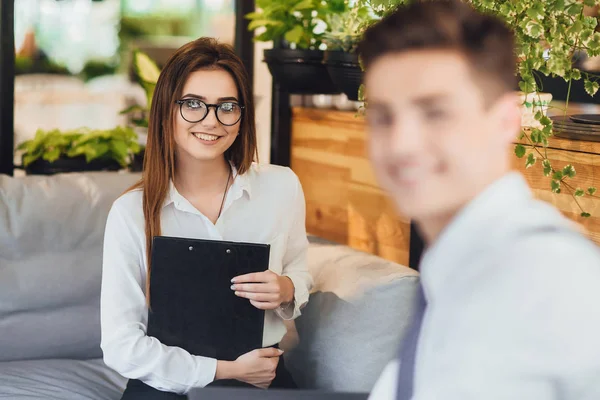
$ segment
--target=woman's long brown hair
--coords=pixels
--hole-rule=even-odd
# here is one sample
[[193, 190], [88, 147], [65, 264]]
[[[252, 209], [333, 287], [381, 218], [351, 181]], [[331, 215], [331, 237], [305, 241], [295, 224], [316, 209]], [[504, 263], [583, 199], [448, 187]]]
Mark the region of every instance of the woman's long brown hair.
[[154, 92], [149, 117], [148, 135], [144, 158], [142, 179], [128, 190], [143, 189], [143, 210], [145, 223], [147, 275], [145, 289], [148, 306], [150, 306], [150, 284], [152, 247], [153, 237], [161, 235], [161, 211], [169, 189], [170, 181], [174, 179], [175, 168], [174, 117], [178, 114], [174, 111], [188, 77], [193, 71], [218, 68], [227, 71], [235, 81], [241, 105], [244, 106], [239, 135], [225, 154], [225, 158], [233, 164], [240, 175], [246, 173], [257, 156], [257, 143], [255, 125], [255, 116], [251, 85], [244, 65], [231, 46], [223, 44], [212, 38], [200, 38], [181, 47], [170, 57], [161, 72]]

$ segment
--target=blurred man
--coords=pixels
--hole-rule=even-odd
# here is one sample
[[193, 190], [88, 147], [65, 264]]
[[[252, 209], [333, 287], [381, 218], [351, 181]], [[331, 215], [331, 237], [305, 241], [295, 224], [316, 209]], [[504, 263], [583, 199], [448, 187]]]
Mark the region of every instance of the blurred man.
[[394, 199], [400, 212], [415, 221], [428, 246], [420, 265], [423, 294], [418, 300], [418, 318], [404, 341], [398, 362], [392, 363], [384, 372], [371, 397], [375, 399], [452, 400], [500, 400], [600, 399], [600, 255], [597, 246], [573, 229], [573, 224], [548, 204], [535, 200], [523, 176], [510, 170], [510, 149], [520, 128], [520, 110], [515, 92], [515, 58], [513, 34], [495, 17], [480, 15], [469, 6], [456, 1], [425, 1], [403, 7], [368, 30], [359, 50], [366, 67], [367, 116], [371, 159], [380, 182]]

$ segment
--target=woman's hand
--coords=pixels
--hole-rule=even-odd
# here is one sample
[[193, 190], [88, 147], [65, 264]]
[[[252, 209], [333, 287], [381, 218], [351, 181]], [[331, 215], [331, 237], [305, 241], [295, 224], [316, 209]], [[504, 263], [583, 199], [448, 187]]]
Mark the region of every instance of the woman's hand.
[[265, 389], [269, 387], [276, 375], [276, 370], [280, 357], [284, 352], [275, 348], [264, 348], [251, 351], [238, 357], [234, 362], [218, 361], [215, 379], [235, 379]]
[[232, 280], [233, 284], [231, 288], [237, 296], [249, 299], [252, 305], [259, 309], [266, 310], [270, 310], [278, 308], [282, 303], [291, 303], [294, 299], [294, 285], [292, 281], [289, 277], [279, 275], [269, 270], [262, 272], [248, 274], [236, 277]]

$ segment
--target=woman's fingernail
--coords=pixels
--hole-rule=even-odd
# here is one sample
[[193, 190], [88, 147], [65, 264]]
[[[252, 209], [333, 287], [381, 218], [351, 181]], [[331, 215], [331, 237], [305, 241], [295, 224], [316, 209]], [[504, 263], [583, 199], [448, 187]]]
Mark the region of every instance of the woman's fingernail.
[[232, 285], [231, 288], [233, 290], [235, 290], [235, 285]]

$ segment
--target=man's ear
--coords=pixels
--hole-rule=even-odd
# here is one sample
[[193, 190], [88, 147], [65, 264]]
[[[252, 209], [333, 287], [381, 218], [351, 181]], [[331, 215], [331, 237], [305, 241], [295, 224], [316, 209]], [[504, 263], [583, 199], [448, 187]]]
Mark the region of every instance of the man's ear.
[[521, 106], [519, 97], [517, 92], [510, 91], [502, 95], [495, 103], [493, 112], [495, 117], [495, 125], [496, 123], [500, 134], [499, 140], [503, 146], [508, 146], [516, 140], [521, 128]]

